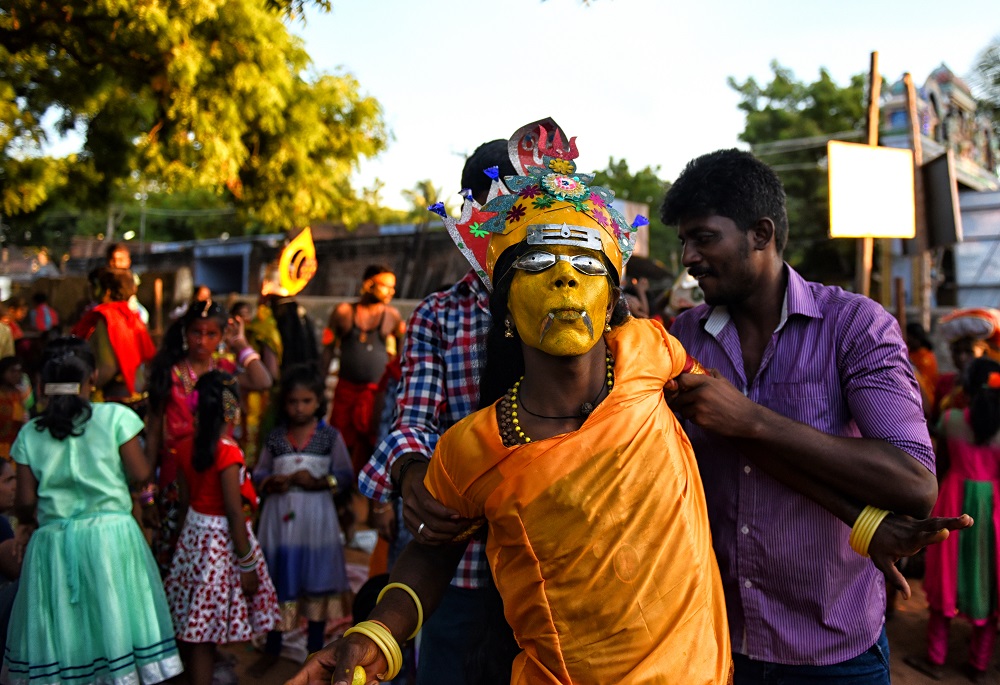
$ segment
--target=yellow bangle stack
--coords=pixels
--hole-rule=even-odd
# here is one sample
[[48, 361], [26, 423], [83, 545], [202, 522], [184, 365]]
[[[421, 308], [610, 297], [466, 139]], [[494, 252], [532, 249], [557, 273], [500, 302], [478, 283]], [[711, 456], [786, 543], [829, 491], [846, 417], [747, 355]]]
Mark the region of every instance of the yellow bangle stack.
[[865, 507], [857, 519], [852, 529], [849, 541], [851, 548], [860, 555], [867, 557], [870, 543], [881, 522], [892, 512], [870, 506]]
[[377, 603], [381, 601], [384, 596], [389, 590], [395, 588], [405, 592], [412, 598], [417, 610], [417, 626], [407, 640], [412, 639], [418, 634], [421, 629], [423, 621], [423, 613], [421, 601], [414, 590], [403, 583], [394, 582], [386, 585], [377, 597]]
[[363, 635], [371, 639], [382, 652], [386, 659], [388, 666], [387, 671], [383, 674], [378, 675], [379, 681], [388, 681], [394, 679], [401, 669], [403, 660], [401, 649], [391, 632], [384, 624], [373, 620], [365, 620], [346, 630], [342, 636], [346, 637], [354, 633]]

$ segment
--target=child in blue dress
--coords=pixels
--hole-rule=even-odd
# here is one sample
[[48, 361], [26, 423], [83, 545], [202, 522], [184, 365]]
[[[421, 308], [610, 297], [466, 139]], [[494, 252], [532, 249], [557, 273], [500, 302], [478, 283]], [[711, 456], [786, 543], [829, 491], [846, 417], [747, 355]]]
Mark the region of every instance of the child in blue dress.
[[13, 607], [1, 680], [12, 685], [71, 682], [75, 685], [95, 683], [159, 683], [182, 672], [170, 616], [157, 567], [137, 521], [133, 518], [129, 482], [144, 483], [153, 473], [137, 438], [144, 425], [136, 413], [123, 405], [89, 403], [96, 360], [85, 342], [75, 339], [54, 340], [47, 351], [42, 373], [46, 410], [22, 428], [10, 451], [17, 466], [17, 513], [21, 525], [37, 525], [25, 552], [18, 592]]
[[333, 495], [342, 488], [349, 489], [353, 474], [350, 457], [340, 431], [320, 421], [324, 414], [322, 377], [309, 365], [292, 366], [284, 372], [279, 402], [282, 424], [268, 436], [253, 476], [265, 498], [259, 524], [259, 539], [276, 588], [282, 612], [282, 624], [268, 635], [264, 656], [253, 667], [258, 674], [273, 665], [281, 651], [282, 633], [296, 627], [301, 616], [308, 620], [307, 648], [310, 653], [322, 648], [326, 620], [344, 616], [342, 595], [349, 591], [342, 540]]

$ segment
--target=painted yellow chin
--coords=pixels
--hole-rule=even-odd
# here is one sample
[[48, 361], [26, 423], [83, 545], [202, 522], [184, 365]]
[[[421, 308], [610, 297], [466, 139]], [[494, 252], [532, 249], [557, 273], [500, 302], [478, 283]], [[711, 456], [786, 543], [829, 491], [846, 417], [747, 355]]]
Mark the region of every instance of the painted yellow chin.
[[[576, 270], [568, 262], [560, 260], [553, 267], [538, 273], [517, 270], [512, 281], [508, 303], [512, 320], [522, 341], [528, 345], [554, 356], [575, 356], [589, 351], [603, 335], [611, 293], [607, 277], [586, 275]], [[593, 254], [588, 250], [566, 246], [550, 246], [545, 249], [556, 254]]]

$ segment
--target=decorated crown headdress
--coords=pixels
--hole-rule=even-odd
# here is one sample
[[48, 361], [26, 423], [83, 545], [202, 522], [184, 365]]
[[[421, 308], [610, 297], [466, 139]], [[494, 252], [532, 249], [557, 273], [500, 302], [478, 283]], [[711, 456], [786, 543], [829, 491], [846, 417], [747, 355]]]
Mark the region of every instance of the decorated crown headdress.
[[470, 190], [461, 191], [465, 199], [460, 219], [449, 218], [441, 202], [431, 206], [430, 210], [441, 216], [452, 238], [486, 286], [492, 291], [493, 266], [505, 250], [524, 241], [539, 245], [576, 245], [604, 253], [614, 267], [618, 279], [635, 246], [635, 231], [648, 220], [639, 216], [631, 226], [622, 214], [612, 206], [615, 194], [610, 190], [593, 184], [594, 176], [577, 172], [575, 160], [578, 155], [575, 136], [566, 141], [565, 133], [550, 117], [521, 127], [509, 140], [508, 151], [517, 174], [500, 180], [497, 167], [484, 170], [493, 180], [487, 202], [482, 207], [473, 199]]

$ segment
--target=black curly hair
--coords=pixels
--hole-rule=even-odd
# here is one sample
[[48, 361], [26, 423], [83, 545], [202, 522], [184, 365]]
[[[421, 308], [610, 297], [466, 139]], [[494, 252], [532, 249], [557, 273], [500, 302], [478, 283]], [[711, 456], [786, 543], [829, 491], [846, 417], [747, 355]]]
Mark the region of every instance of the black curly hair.
[[229, 391], [235, 398], [239, 397], [238, 386], [233, 376], [222, 371], [214, 370], [202, 375], [195, 384], [197, 395], [196, 419], [192, 465], [196, 471], [203, 472], [209, 469], [215, 462], [218, 444], [225, 425], [225, 404], [224, 393]]
[[508, 148], [508, 141], [504, 139], [498, 139], [481, 144], [469, 157], [464, 165], [461, 177], [462, 188], [470, 190], [478, 203], [483, 204], [491, 188], [492, 180], [484, 171], [491, 167], [498, 166], [500, 178], [515, 175], [516, 171], [510, 159]]
[[660, 210], [661, 219], [665, 225], [677, 225], [684, 220], [716, 215], [730, 218], [741, 230], [748, 232], [760, 218], [770, 218], [775, 225], [774, 242], [779, 255], [784, 251], [788, 236], [788, 222], [786, 208], [786, 197], [782, 182], [775, 171], [751, 154], [737, 149], [724, 149], [707, 154], [690, 161], [666, 194]]

